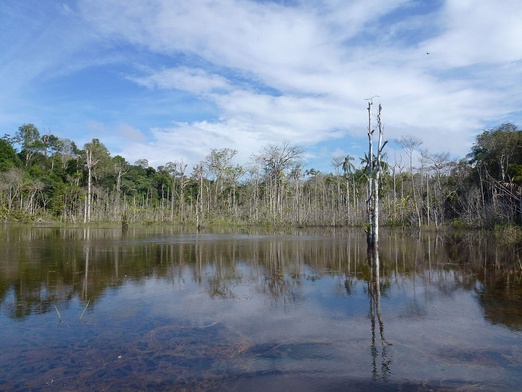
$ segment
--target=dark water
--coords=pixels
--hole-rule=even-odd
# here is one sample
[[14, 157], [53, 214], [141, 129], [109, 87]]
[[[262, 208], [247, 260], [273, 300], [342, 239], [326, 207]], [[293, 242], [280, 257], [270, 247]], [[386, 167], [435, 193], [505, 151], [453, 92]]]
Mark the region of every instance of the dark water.
[[520, 246], [506, 246], [481, 233], [446, 235], [384, 232], [379, 251], [380, 269], [371, 269], [362, 232], [355, 230], [323, 230], [211, 232], [197, 234], [170, 227], [130, 229], [126, 234], [117, 229], [68, 229], [1, 226], [0, 231], [0, 390], [89, 390], [286, 391], [415, 391], [419, 390], [494, 391], [522, 390], [522, 260]]

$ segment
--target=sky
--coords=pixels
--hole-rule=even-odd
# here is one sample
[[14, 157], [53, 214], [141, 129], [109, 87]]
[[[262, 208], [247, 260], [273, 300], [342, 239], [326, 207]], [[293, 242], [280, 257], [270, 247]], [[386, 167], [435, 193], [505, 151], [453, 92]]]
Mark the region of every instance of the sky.
[[236, 162], [243, 165], [267, 146], [288, 143], [304, 148], [304, 169], [314, 168], [324, 172], [332, 172], [331, 158], [348, 155], [361, 158], [367, 149], [368, 99], [373, 99], [375, 109], [381, 103], [385, 139], [390, 140], [388, 156], [397, 159], [395, 140], [412, 135], [422, 141], [421, 148], [431, 153], [449, 153], [452, 158], [464, 158], [480, 132], [508, 122], [522, 126], [522, 1], [516, 0], [158, 0], [0, 0], [0, 134], [14, 135], [21, 124], [32, 123], [42, 132], [73, 140], [79, 147], [97, 137], [114, 155], [121, 155], [131, 163], [145, 158], [153, 168], [169, 162], [184, 162], [190, 169], [216, 149], [236, 149]]

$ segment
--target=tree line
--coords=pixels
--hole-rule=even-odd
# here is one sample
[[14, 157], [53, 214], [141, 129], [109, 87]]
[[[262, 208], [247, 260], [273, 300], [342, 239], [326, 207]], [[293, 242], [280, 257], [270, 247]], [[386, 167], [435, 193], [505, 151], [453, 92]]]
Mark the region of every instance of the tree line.
[[181, 160], [168, 162], [156, 168], [151, 167], [145, 158], [131, 164], [119, 155], [113, 156], [99, 139], [93, 139], [80, 148], [70, 139], [58, 137], [50, 133], [43, 134], [32, 124], [23, 124], [13, 137], [7, 134], [0, 139], [0, 219], [11, 221], [55, 220], [68, 223], [107, 222], [170, 222], [200, 225], [225, 223], [232, 224], [319, 226], [354, 226], [367, 224], [368, 178], [370, 170], [379, 164], [378, 206], [381, 224], [414, 227], [458, 225], [477, 227], [487, 227], [498, 224], [520, 224], [522, 220], [522, 131], [512, 124], [504, 124], [495, 129], [488, 129], [479, 134], [469, 154], [460, 160], [451, 159], [447, 153], [432, 153], [422, 148], [422, 140], [412, 136], [406, 136], [394, 141], [393, 158], [388, 151], [379, 158], [366, 156], [358, 159], [350, 155], [334, 157], [331, 162], [332, 172], [326, 173], [303, 167], [304, 149], [289, 142], [266, 145], [244, 165], [234, 163], [238, 151], [228, 148], [212, 149], [203, 160], [191, 168]]

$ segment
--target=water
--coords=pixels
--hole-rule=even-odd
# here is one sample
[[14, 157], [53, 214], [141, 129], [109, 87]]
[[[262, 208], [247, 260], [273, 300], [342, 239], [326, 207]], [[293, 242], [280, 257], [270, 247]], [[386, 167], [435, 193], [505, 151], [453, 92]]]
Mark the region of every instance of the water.
[[3, 348], [0, 352], [0, 390], [72, 390], [303, 391], [386, 391], [449, 390], [512, 391], [522, 386], [522, 276], [520, 247], [497, 244], [489, 236], [476, 233], [449, 236], [385, 231], [379, 250], [380, 269], [374, 270], [369, 262], [364, 236], [359, 230], [331, 229], [280, 231], [247, 230], [194, 233], [171, 227], [134, 228], [123, 234], [119, 229], [50, 228], [3, 226], [0, 230], [0, 328]]

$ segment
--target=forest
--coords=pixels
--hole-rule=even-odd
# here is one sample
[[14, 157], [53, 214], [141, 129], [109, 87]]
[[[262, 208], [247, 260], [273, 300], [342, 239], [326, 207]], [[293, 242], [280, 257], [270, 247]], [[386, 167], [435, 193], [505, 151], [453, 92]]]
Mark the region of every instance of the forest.
[[[13, 136], [6, 134], [0, 140], [0, 221], [53, 221], [65, 223], [119, 222], [123, 224], [169, 222], [201, 226], [215, 224], [285, 225], [304, 226], [362, 226], [366, 224], [368, 192], [368, 157], [340, 156], [332, 158], [330, 174], [303, 166], [304, 149], [288, 142], [277, 145], [266, 145], [243, 166], [234, 162], [238, 151], [226, 148], [212, 149], [204, 159], [192, 168], [181, 161], [171, 161], [153, 169], [145, 158], [129, 164], [121, 155], [112, 156], [100, 139], [94, 139], [79, 148], [74, 141], [48, 133], [42, 134], [34, 124], [23, 124]], [[379, 205], [381, 225], [424, 228], [513, 226], [522, 224], [522, 131], [510, 123], [480, 132], [468, 155], [458, 160], [450, 158], [448, 153], [432, 153], [422, 148], [422, 140], [409, 136], [395, 140], [394, 158], [386, 150], [380, 163]]]

